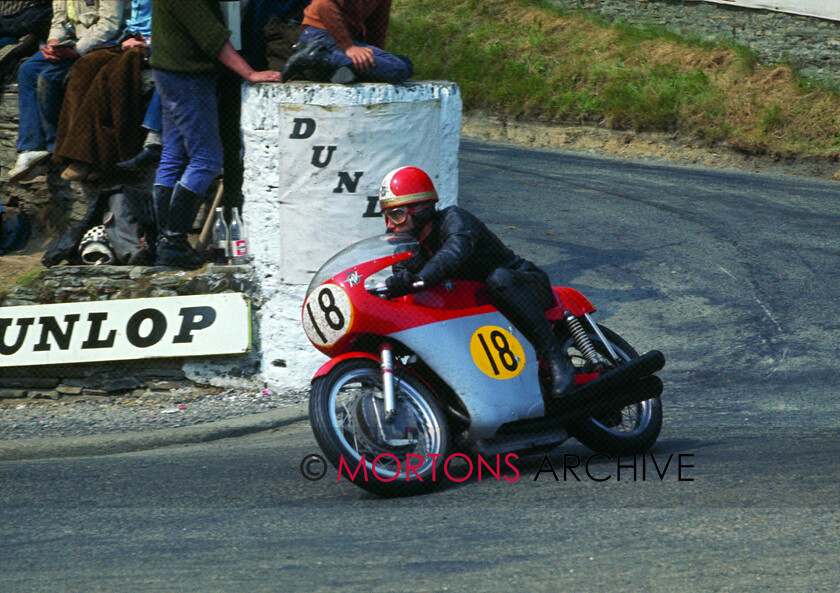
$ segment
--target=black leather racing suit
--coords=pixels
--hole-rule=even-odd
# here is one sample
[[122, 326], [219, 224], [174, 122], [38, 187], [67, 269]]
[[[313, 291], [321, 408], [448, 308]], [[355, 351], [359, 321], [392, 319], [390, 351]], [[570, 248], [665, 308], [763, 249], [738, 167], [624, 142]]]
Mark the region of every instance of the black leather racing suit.
[[421, 242], [421, 252], [398, 267], [420, 276], [428, 287], [447, 279], [468, 279], [484, 283], [494, 306], [532, 343], [539, 354], [553, 348], [555, 341], [551, 328], [542, 312], [556, 304], [548, 275], [532, 263], [518, 256], [512, 251], [474, 215], [456, 205], [434, 212], [431, 231]]

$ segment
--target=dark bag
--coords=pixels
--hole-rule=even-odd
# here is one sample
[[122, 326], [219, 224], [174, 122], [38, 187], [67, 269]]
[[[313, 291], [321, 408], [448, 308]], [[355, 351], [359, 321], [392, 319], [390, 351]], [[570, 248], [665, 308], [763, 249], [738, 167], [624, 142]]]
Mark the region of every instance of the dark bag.
[[82, 221], [73, 226], [63, 235], [49, 245], [42, 259], [42, 264], [47, 268], [65, 261], [71, 264], [80, 264], [79, 243], [87, 231], [97, 225], [103, 224], [110, 248], [114, 253], [115, 264], [150, 265], [154, 259], [154, 239], [157, 233], [154, 218], [152, 197], [150, 192], [124, 185], [120, 185], [109, 189], [101, 190], [95, 201], [90, 206]]
[[23, 248], [30, 235], [30, 224], [27, 215], [21, 212], [3, 223], [2, 218], [2, 214], [0, 214], [0, 255], [9, 252], [13, 252]]
[[136, 195], [125, 192], [116, 192], [109, 197], [109, 210], [106, 214], [103, 222], [110, 245], [114, 252], [117, 263], [131, 265], [150, 265], [154, 259], [154, 239], [156, 235], [156, 228], [153, 215], [151, 194]]

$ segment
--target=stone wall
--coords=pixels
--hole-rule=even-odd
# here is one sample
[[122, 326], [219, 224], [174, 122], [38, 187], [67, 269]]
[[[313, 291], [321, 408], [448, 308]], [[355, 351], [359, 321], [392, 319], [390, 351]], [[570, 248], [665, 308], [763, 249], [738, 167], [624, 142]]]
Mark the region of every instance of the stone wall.
[[[252, 353], [259, 348], [259, 329], [254, 316], [252, 351], [247, 355], [212, 357], [204, 360], [184, 358], [106, 362], [94, 364], [69, 364], [46, 367], [35, 366], [4, 368], [0, 372], [0, 397], [46, 397], [112, 395], [140, 390], [165, 391], [180, 387], [200, 385], [235, 386], [242, 385], [259, 387], [259, 361]], [[250, 296], [253, 316], [259, 308], [258, 290], [251, 267], [211, 265], [197, 272], [183, 272], [167, 268], [116, 266], [56, 266], [42, 271], [25, 286], [0, 286], [0, 311], [8, 306], [233, 292], [244, 292]], [[26, 212], [32, 224], [33, 235], [41, 240], [56, 238], [72, 225], [80, 221], [101, 190], [123, 184], [151, 191], [155, 173], [153, 169], [141, 174], [109, 175], [99, 182], [91, 183], [68, 182], [59, 177], [64, 165], [50, 162], [45, 174], [26, 184], [8, 183], [8, 172], [15, 163], [18, 114], [17, 84], [5, 86], [0, 93], [0, 198], [8, 210]]]
[[840, 22], [764, 10], [741, 8], [693, 0], [548, 0], [561, 9], [581, 10], [598, 14], [610, 22], [620, 21], [643, 26], [657, 26], [687, 36], [697, 36], [710, 41], [730, 40], [753, 49], [763, 63], [790, 63], [796, 66], [803, 75], [820, 80], [840, 90]]

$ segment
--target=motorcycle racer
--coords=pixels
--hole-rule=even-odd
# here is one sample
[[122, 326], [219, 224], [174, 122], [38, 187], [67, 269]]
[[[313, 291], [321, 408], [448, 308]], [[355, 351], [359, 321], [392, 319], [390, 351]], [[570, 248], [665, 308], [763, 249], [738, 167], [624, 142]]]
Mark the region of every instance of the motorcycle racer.
[[438, 194], [430, 177], [420, 168], [405, 166], [387, 173], [380, 186], [379, 203], [389, 233], [406, 233], [419, 241], [422, 251], [410, 259], [395, 266], [395, 273], [385, 281], [392, 298], [412, 293], [412, 284], [421, 280], [429, 287], [448, 279], [465, 279], [478, 281], [486, 285], [491, 302], [530, 342], [545, 364], [551, 380], [550, 396], [558, 399], [574, 387], [574, 370], [570, 361], [562, 352], [543, 312], [555, 306], [555, 298], [548, 275], [534, 264], [515, 254], [473, 214], [455, 205], [437, 211]]

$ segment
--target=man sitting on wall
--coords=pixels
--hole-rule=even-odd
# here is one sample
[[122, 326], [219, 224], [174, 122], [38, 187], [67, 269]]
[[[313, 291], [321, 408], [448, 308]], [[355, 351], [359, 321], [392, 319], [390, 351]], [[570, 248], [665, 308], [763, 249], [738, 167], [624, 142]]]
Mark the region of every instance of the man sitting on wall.
[[389, 53], [384, 50], [386, 34], [390, 18], [391, 0], [314, 0], [304, 11], [301, 34], [297, 46], [298, 51], [287, 61], [283, 73], [283, 80], [309, 80], [339, 83], [349, 83], [354, 81], [400, 83], [408, 79], [413, 72], [413, 64], [408, 57]]
[[53, 3], [53, 14], [47, 44], [21, 65], [18, 72], [19, 92], [19, 119], [17, 149], [18, 155], [15, 168], [9, 172], [9, 181], [20, 181], [48, 159], [54, 151], [59, 117], [64, 96], [67, 75], [79, 57], [85, 54], [94, 47], [113, 39], [118, 35], [122, 21], [124, 0], [58, 0]]

